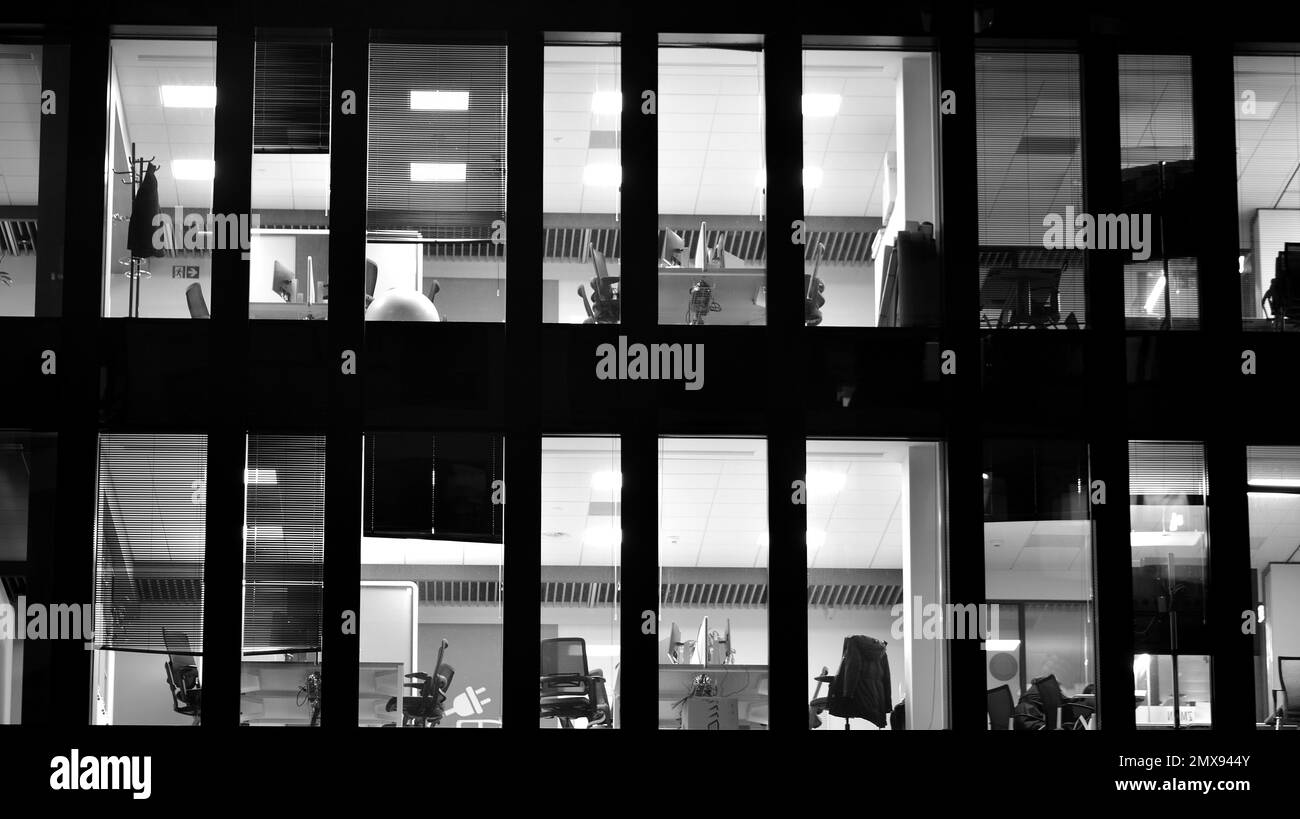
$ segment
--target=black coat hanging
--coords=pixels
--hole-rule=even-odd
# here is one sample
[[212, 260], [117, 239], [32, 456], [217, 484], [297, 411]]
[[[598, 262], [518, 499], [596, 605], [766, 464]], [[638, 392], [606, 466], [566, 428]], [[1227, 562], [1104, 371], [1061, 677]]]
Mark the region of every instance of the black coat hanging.
[[156, 229], [154, 219], [160, 212], [160, 207], [156, 166], [149, 164], [142, 180], [135, 194], [128, 230], [127, 246], [132, 256], [138, 258], [160, 257], [164, 255], [163, 247], [156, 247], [153, 240]]

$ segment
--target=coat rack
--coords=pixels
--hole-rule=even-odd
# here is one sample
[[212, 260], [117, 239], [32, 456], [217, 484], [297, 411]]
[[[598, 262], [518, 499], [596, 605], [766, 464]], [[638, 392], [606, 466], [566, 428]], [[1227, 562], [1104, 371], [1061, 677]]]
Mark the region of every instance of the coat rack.
[[[145, 159], [137, 156], [136, 143], [131, 144], [130, 169], [123, 171], [114, 171], [115, 175], [127, 176], [120, 182], [131, 186], [131, 198], [132, 213], [128, 220], [128, 248], [131, 242], [130, 231], [130, 220], [135, 218], [136, 197], [141, 183], [147, 173], [157, 171], [159, 167], [154, 164], [156, 157]], [[140, 277], [151, 275], [149, 271], [141, 265], [142, 257], [136, 256], [133, 250], [127, 261], [118, 260], [118, 263], [126, 266], [129, 283], [128, 300], [128, 317], [139, 318]]]

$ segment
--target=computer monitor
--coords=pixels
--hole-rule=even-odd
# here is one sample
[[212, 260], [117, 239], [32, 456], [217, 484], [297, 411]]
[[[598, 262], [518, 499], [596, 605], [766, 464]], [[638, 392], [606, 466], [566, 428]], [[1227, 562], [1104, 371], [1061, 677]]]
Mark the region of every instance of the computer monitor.
[[710, 254], [707, 245], [707, 221], [701, 221], [699, 235], [694, 253], [693, 264], [694, 267], [702, 270], [706, 268], [708, 259]]
[[704, 615], [697, 635], [695, 649], [695, 660], [694, 664], [703, 666], [708, 664], [709, 659], [708, 654], [708, 617]]
[[674, 621], [671, 625], [669, 645], [667, 654], [671, 663], [678, 664], [682, 662], [681, 651], [683, 645], [680, 630], [677, 624]]

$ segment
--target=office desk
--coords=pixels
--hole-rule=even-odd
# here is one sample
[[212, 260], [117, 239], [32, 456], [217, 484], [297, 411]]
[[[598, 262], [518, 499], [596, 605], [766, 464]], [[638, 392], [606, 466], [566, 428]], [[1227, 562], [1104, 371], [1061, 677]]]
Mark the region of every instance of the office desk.
[[694, 677], [704, 673], [711, 678], [718, 696], [737, 699], [741, 729], [766, 729], [768, 724], [769, 667], [765, 665], [745, 665], [707, 666], [672, 664], [660, 664], [659, 669], [659, 694], [658, 707], [660, 728], [675, 729], [679, 727], [679, 715], [674, 705], [691, 692]]
[[[304, 684], [308, 673], [323, 667], [322, 691], [327, 690], [328, 665], [302, 662], [272, 662], [244, 661], [241, 666], [241, 722], [257, 725], [310, 725], [311, 709], [308, 703], [299, 704], [299, 687]], [[401, 715], [397, 712], [387, 713], [384, 708], [391, 697], [402, 696], [402, 665], [397, 663], [361, 662], [359, 671], [358, 721], [361, 726], [400, 723]], [[323, 693], [323, 709], [328, 707], [328, 693]]]
[[310, 305], [297, 303], [250, 302], [249, 307], [250, 318], [259, 320], [268, 319], [293, 320], [314, 319], [319, 320], [328, 319], [328, 303], [319, 303]]
[[766, 268], [725, 268], [702, 270], [698, 268], [662, 268], [658, 269], [658, 321], [660, 325], [685, 325], [691, 287], [702, 278], [713, 286], [712, 300], [720, 305], [722, 311], [709, 313], [705, 320], [705, 325], [764, 325], [766, 318], [766, 309], [755, 304], [755, 297], [766, 284]]

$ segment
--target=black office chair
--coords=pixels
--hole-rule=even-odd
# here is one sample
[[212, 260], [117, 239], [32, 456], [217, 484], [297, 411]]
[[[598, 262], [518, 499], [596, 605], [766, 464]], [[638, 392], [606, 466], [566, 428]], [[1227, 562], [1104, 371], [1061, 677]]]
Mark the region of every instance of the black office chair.
[[196, 282], [187, 287], [185, 295], [191, 318], [204, 319], [210, 318], [210, 313], [205, 301], [200, 284]]
[[987, 707], [990, 730], [1011, 730], [1011, 725], [1015, 710], [1015, 702], [1009, 685], [1004, 684], [987, 690]]
[[618, 324], [621, 317], [621, 304], [619, 294], [620, 277], [608, 275], [605, 255], [589, 242], [588, 248], [595, 271], [595, 276], [590, 282], [592, 293], [589, 301], [584, 286], [580, 284], [577, 292], [582, 300], [588, 317], [583, 323]]
[[1064, 697], [1054, 674], [1032, 679], [1028, 690], [1021, 697], [1015, 709], [1014, 730], [1075, 730], [1096, 710], [1092, 707], [1075, 698]]
[[[1060, 282], [1063, 272], [1063, 268], [992, 268], [986, 275], [980, 289], [981, 320], [985, 327], [1000, 329], [1019, 327], [1056, 327], [1061, 321], [1059, 300]], [[989, 317], [996, 314], [996, 319]]]
[[364, 282], [365, 286], [365, 307], [369, 307], [374, 298], [374, 292], [377, 285], [378, 269], [377, 264], [369, 259], [365, 259], [365, 266]]
[[1280, 729], [1284, 727], [1300, 727], [1300, 657], [1278, 657], [1278, 665], [1281, 700], [1278, 710], [1276, 727]]
[[562, 728], [572, 728], [574, 719], [583, 718], [588, 721], [588, 728], [612, 726], [610, 706], [604, 692], [605, 681], [599, 669], [589, 673], [584, 638], [554, 638], [541, 641], [541, 673], [540, 677], [539, 716], [543, 719], [556, 718]]
[[164, 664], [166, 679], [173, 701], [173, 710], [177, 713], [192, 717], [194, 726], [201, 724], [201, 686], [198, 667], [187, 634], [162, 628], [164, 644], [168, 651], [169, 659]]

